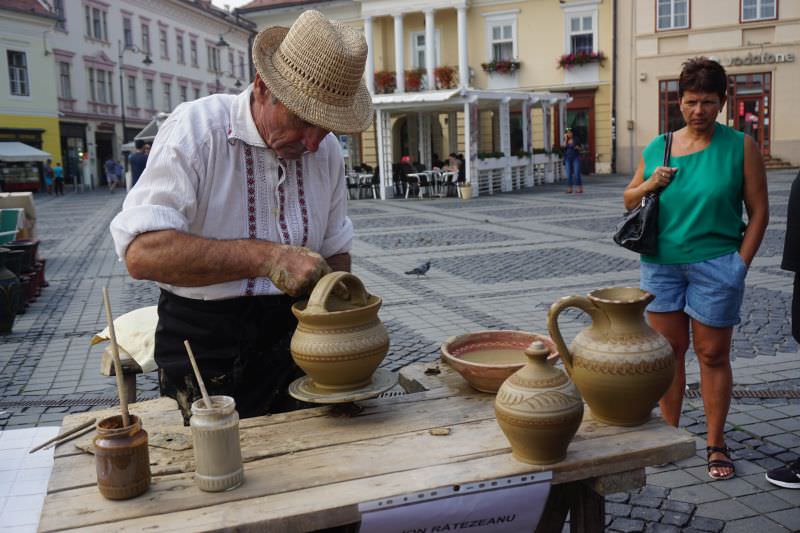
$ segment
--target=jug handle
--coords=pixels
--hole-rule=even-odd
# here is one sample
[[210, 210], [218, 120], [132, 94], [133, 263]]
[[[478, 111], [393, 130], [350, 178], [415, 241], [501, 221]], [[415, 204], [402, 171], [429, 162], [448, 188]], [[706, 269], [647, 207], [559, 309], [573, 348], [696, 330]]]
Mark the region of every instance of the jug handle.
[[548, 313], [547, 324], [549, 333], [555, 344], [566, 369], [571, 376], [572, 374], [573, 358], [566, 345], [560, 331], [557, 321], [558, 317], [562, 311], [570, 307], [576, 307], [586, 312], [591, 316], [593, 323], [607, 320], [604, 312], [585, 296], [574, 295], [559, 299], [551, 305]]
[[357, 277], [349, 272], [337, 271], [326, 275], [318, 281], [311, 294], [306, 308], [306, 312], [317, 313], [327, 312], [327, 304], [330, 294], [339, 286], [343, 286], [346, 290], [346, 299], [348, 299], [354, 304], [360, 306], [366, 306], [369, 296], [361, 280]]

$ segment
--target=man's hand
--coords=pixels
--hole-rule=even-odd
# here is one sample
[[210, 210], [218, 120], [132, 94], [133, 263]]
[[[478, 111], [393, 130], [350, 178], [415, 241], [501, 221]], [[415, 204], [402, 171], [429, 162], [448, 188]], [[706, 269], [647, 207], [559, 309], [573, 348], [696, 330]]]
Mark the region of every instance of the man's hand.
[[332, 271], [323, 257], [307, 248], [287, 245], [282, 245], [275, 248], [273, 257], [264, 264], [264, 271], [262, 275], [269, 278], [277, 288], [289, 295], [296, 297], [308, 294], [320, 278]]

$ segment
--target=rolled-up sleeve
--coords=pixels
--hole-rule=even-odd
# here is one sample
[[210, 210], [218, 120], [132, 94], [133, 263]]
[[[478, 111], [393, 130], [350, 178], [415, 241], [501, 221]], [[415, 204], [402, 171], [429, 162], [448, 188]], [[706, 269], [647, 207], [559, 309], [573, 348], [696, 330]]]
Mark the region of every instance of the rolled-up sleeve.
[[325, 258], [350, 251], [354, 234], [353, 225], [347, 214], [347, 193], [343, 162], [339, 150], [332, 150], [328, 161], [332, 183], [331, 205], [323, 242], [319, 253]]
[[127, 195], [122, 210], [111, 222], [110, 229], [117, 255], [123, 262], [129, 244], [141, 233], [163, 230], [188, 231], [197, 209], [197, 194], [200, 175], [196, 163], [199, 150], [192, 139], [185, 135], [186, 128], [181, 127], [180, 117], [170, 117], [162, 126], [154, 142], [145, 170], [137, 183]]

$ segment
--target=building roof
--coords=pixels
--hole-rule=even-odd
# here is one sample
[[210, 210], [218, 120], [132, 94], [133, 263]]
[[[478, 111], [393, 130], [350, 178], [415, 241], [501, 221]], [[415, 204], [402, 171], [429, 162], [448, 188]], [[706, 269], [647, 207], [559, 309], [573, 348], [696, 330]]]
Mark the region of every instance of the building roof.
[[249, 20], [239, 17], [237, 10], [230, 12], [224, 9], [219, 8], [213, 5], [210, 0], [179, 0], [183, 3], [203, 11], [215, 17], [222, 19], [228, 23], [239, 27], [247, 31], [254, 31], [256, 28], [256, 24]]
[[37, 0], [0, 0], [0, 10], [4, 10], [27, 14], [38, 16], [55, 20], [58, 20], [58, 16], [53, 13]]
[[237, 9], [235, 11], [244, 13], [281, 8], [286, 7], [299, 6], [323, 3], [332, 1], [334, 0], [252, 0], [252, 1]]

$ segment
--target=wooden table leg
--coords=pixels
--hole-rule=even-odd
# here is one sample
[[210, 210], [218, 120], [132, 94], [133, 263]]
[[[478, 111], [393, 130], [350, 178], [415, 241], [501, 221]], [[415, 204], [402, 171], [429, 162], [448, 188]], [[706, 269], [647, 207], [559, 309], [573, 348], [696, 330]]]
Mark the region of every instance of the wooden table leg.
[[583, 482], [574, 482], [552, 486], [548, 498], [543, 514], [536, 529], [536, 533], [561, 533], [568, 511], [570, 516], [570, 532], [575, 533], [600, 533], [604, 532], [605, 514], [605, 499]]

